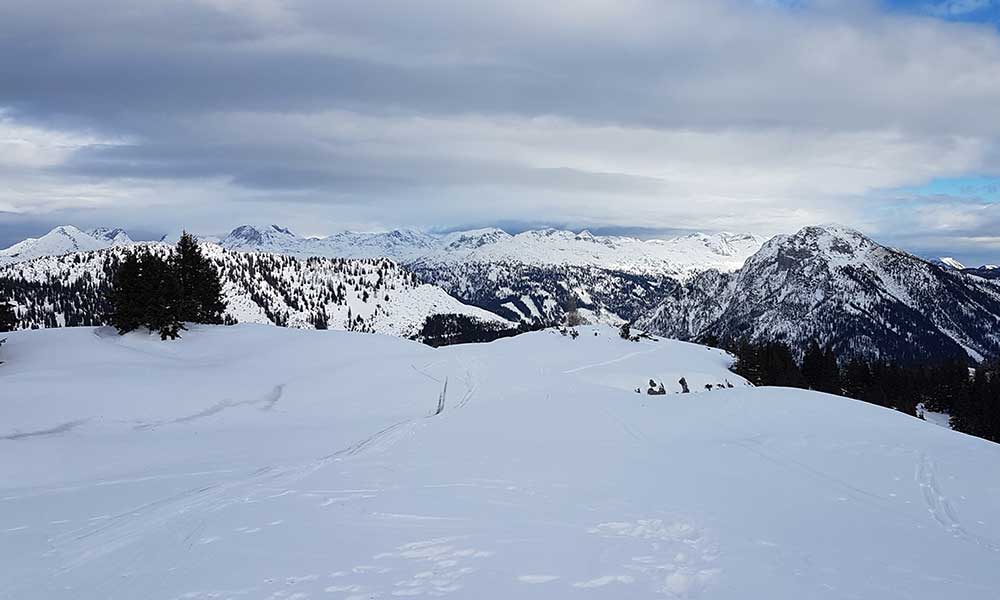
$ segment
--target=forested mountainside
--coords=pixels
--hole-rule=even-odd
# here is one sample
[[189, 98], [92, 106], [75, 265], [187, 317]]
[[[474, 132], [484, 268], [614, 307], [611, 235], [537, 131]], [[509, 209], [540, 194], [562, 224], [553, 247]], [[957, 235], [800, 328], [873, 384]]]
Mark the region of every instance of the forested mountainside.
[[[203, 247], [219, 271], [227, 304], [225, 316], [228, 322], [272, 323], [276, 325], [305, 328], [329, 328], [382, 333], [410, 337], [418, 334], [428, 316], [436, 314], [463, 314], [473, 320], [508, 327], [508, 323], [496, 315], [461, 303], [439, 288], [421, 283], [414, 274], [387, 259], [296, 258], [271, 254], [232, 252], [206, 243]], [[136, 248], [116, 246], [94, 251], [42, 258], [0, 267], [0, 296], [7, 296], [15, 305], [19, 328], [31, 328], [105, 324], [110, 308], [108, 296], [112, 274], [124, 255]], [[143, 249], [165, 255], [171, 248], [164, 244], [147, 244]]]
[[529, 323], [557, 323], [563, 320], [567, 310], [584, 309], [596, 320], [613, 323], [623, 320], [634, 320], [649, 312], [666, 293], [677, 285], [674, 280], [663, 276], [644, 275], [591, 267], [565, 266], [540, 266], [505, 262], [501, 263], [468, 263], [455, 265], [417, 266], [412, 267], [416, 275], [422, 280], [440, 287], [462, 301], [488, 310], [511, 320]]

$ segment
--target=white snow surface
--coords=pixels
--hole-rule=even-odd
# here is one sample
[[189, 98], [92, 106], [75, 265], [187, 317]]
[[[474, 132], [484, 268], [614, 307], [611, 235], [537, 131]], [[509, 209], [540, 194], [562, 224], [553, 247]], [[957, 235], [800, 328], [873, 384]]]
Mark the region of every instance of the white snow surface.
[[[8, 333], [0, 381], [0, 599], [281, 599], [435, 597], [494, 599], [529, 598], [886, 599], [994, 599], [1000, 586], [1000, 446], [879, 407], [811, 391], [749, 387], [726, 369], [731, 359], [721, 351], [674, 341], [625, 342], [611, 328], [582, 328], [577, 340], [547, 330], [486, 344], [433, 348], [387, 336], [242, 325], [195, 328], [175, 343], [93, 327]], [[635, 394], [651, 377], [666, 384], [667, 396]], [[673, 394], [682, 375], [697, 393]], [[735, 388], [704, 391], [728, 379]], [[443, 393], [446, 408], [433, 415]]]

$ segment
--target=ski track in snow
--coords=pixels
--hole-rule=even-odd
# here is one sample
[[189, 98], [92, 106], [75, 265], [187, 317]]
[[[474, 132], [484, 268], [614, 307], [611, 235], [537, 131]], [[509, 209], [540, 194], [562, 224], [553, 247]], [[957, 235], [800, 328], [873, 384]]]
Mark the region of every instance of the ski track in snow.
[[659, 346], [647, 350], [631, 352], [613, 359], [596, 363], [581, 366], [563, 371], [563, 374], [572, 374], [591, 369], [623, 362], [639, 356], [656, 352], [660, 350]]
[[59, 435], [70, 431], [89, 421], [89, 419], [79, 419], [57, 425], [50, 428], [26, 432], [18, 432], [4, 436], [0, 436], [0, 440], [18, 440], [35, 437]]
[[65, 573], [81, 567], [94, 560], [128, 546], [151, 532], [168, 526], [180, 518], [189, 519], [196, 514], [217, 511], [231, 505], [241, 503], [275, 488], [283, 490], [279, 494], [263, 496], [266, 500], [292, 492], [287, 487], [336, 461], [389, 446], [410, 426], [415, 426], [415, 420], [409, 419], [389, 426], [363, 439], [318, 460], [287, 467], [263, 467], [244, 477], [186, 491], [176, 495], [150, 502], [111, 517], [92, 526], [87, 526], [51, 538], [49, 554], [62, 556], [66, 560], [57, 573]]
[[263, 397], [258, 399], [239, 401], [222, 401], [201, 411], [188, 415], [168, 420], [136, 425], [134, 428], [138, 430], [147, 430], [167, 425], [188, 423], [212, 416], [220, 413], [227, 409], [242, 406], [258, 406], [259, 410], [264, 411], [272, 410], [283, 394], [284, 384], [279, 384]]
[[933, 462], [926, 455], [922, 453], [916, 469], [915, 479], [921, 490], [921, 495], [933, 520], [947, 532], [957, 538], [972, 542], [994, 552], [1000, 552], [1000, 544], [981, 536], [973, 534], [966, 530], [959, 519], [950, 501], [939, 486], [936, 475], [936, 469]]

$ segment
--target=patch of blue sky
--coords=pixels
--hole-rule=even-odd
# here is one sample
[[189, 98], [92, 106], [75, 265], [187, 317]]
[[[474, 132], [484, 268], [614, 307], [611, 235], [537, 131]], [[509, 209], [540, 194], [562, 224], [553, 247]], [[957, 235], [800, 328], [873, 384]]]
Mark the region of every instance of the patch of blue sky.
[[883, 0], [882, 4], [887, 10], [901, 12], [916, 13], [954, 21], [973, 22], [1000, 24], [1000, 0]]
[[975, 201], [984, 201], [1000, 203], [1000, 177], [974, 176], [947, 178], [935, 179], [923, 185], [901, 188], [894, 191], [910, 195], [922, 197], [937, 197], [944, 196]]
[[[935, 17], [952, 21], [989, 23], [1000, 26], [1000, 0], [877, 0], [880, 6], [888, 12], [916, 14]], [[751, 0], [753, 3], [764, 6], [792, 8], [807, 8], [811, 5], [826, 4], [829, 9], [829, 0]]]

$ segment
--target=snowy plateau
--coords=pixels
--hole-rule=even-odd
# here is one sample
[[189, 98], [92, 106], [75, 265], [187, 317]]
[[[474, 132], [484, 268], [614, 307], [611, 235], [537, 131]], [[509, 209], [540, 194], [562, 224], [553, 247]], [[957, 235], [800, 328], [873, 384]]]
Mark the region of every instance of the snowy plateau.
[[[533, 598], [878, 599], [996, 599], [1000, 583], [1000, 446], [873, 405], [808, 391], [750, 386], [727, 369], [732, 358], [721, 351], [679, 341], [625, 341], [610, 327], [582, 327], [578, 339], [545, 330], [489, 343], [432, 348], [393, 336], [247, 325], [193, 327], [177, 342], [87, 326], [7, 333], [0, 383], [0, 598], [15, 600], [161, 599], [166, 600], [250, 599]], [[635, 393], [651, 379], [666, 385], [665, 397]], [[678, 394], [682, 376], [694, 393]]]

